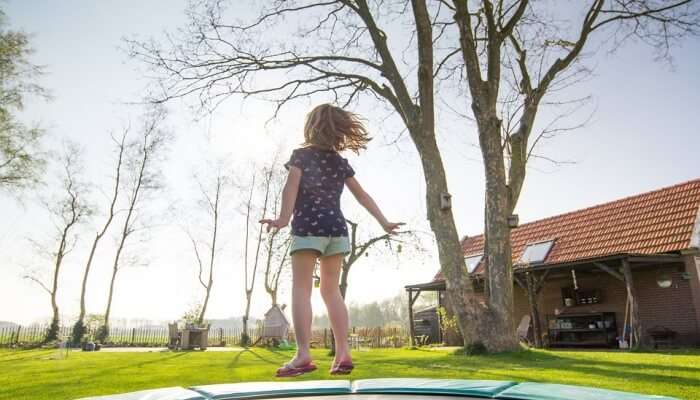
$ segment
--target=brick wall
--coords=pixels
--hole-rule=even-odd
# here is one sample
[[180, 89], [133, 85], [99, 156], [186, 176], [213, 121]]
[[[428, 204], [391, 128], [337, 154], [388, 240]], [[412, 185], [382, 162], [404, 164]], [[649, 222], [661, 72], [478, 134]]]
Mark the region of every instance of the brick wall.
[[[646, 330], [660, 324], [678, 333], [678, 343], [685, 345], [700, 345], [700, 336], [698, 324], [691, 294], [690, 281], [684, 278], [684, 268], [681, 264], [651, 267], [633, 268], [633, 277], [638, 296], [638, 301], [642, 323], [643, 334], [646, 335]], [[555, 315], [555, 308], [562, 312], [580, 313], [593, 312], [615, 312], [619, 335], [621, 332], [625, 315], [626, 291], [624, 283], [602, 271], [581, 272], [577, 273], [577, 281], [580, 289], [600, 289], [602, 302], [598, 304], [564, 307], [560, 289], [572, 285], [571, 275], [547, 280], [539, 296], [542, 327], [546, 330], [547, 315]], [[517, 324], [524, 315], [529, 314], [529, 307], [525, 291], [516, 286], [515, 291], [515, 320]], [[673, 284], [668, 288], [661, 288], [656, 284], [659, 274], [667, 274], [672, 277]], [[648, 338], [643, 338], [645, 343], [648, 344]]]

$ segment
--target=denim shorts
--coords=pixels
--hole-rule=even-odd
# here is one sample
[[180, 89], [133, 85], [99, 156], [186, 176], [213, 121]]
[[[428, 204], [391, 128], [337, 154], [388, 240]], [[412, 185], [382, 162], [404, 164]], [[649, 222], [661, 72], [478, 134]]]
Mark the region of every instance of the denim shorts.
[[289, 252], [290, 255], [301, 250], [316, 250], [322, 257], [340, 254], [346, 255], [350, 253], [350, 243], [347, 236], [338, 237], [324, 236], [302, 236], [292, 235], [292, 241]]

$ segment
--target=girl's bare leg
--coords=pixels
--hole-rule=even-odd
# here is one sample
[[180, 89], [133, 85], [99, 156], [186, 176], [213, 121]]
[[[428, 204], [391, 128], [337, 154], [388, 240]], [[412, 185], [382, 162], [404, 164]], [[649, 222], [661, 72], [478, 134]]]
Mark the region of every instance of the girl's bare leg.
[[349, 325], [347, 308], [340, 292], [339, 283], [343, 254], [334, 255], [320, 258], [320, 272], [321, 282], [320, 291], [323, 299], [326, 305], [335, 340], [335, 358], [334, 365], [343, 362], [351, 362], [351, 357], [348, 342], [348, 329]]
[[295, 252], [292, 256], [293, 286], [292, 291], [292, 317], [297, 346], [297, 351], [296, 355], [290, 364], [296, 367], [302, 366], [311, 361], [310, 346], [311, 335], [312, 315], [311, 299], [312, 287], [313, 273], [317, 257], [317, 253], [313, 251], [306, 251], [303, 250]]

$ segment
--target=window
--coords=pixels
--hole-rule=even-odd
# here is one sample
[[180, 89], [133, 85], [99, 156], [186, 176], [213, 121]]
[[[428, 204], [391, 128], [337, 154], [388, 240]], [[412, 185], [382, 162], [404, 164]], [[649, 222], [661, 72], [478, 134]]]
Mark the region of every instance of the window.
[[519, 262], [525, 264], [536, 264], [544, 262], [552, 247], [555, 240], [548, 240], [527, 245], [520, 258]]
[[465, 257], [465, 262], [468, 272], [471, 273], [474, 271], [479, 264], [483, 257], [483, 254], [477, 254], [479, 255], [474, 255]]

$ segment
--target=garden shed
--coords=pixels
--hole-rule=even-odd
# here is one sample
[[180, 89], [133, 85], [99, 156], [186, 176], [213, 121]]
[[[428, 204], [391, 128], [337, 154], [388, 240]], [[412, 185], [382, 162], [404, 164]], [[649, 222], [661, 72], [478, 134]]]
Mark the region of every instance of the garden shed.
[[265, 313], [265, 317], [263, 323], [263, 330], [261, 340], [275, 340], [280, 341], [287, 338], [287, 335], [289, 330], [290, 324], [285, 315], [282, 308], [278, 305], [274, 305]]

